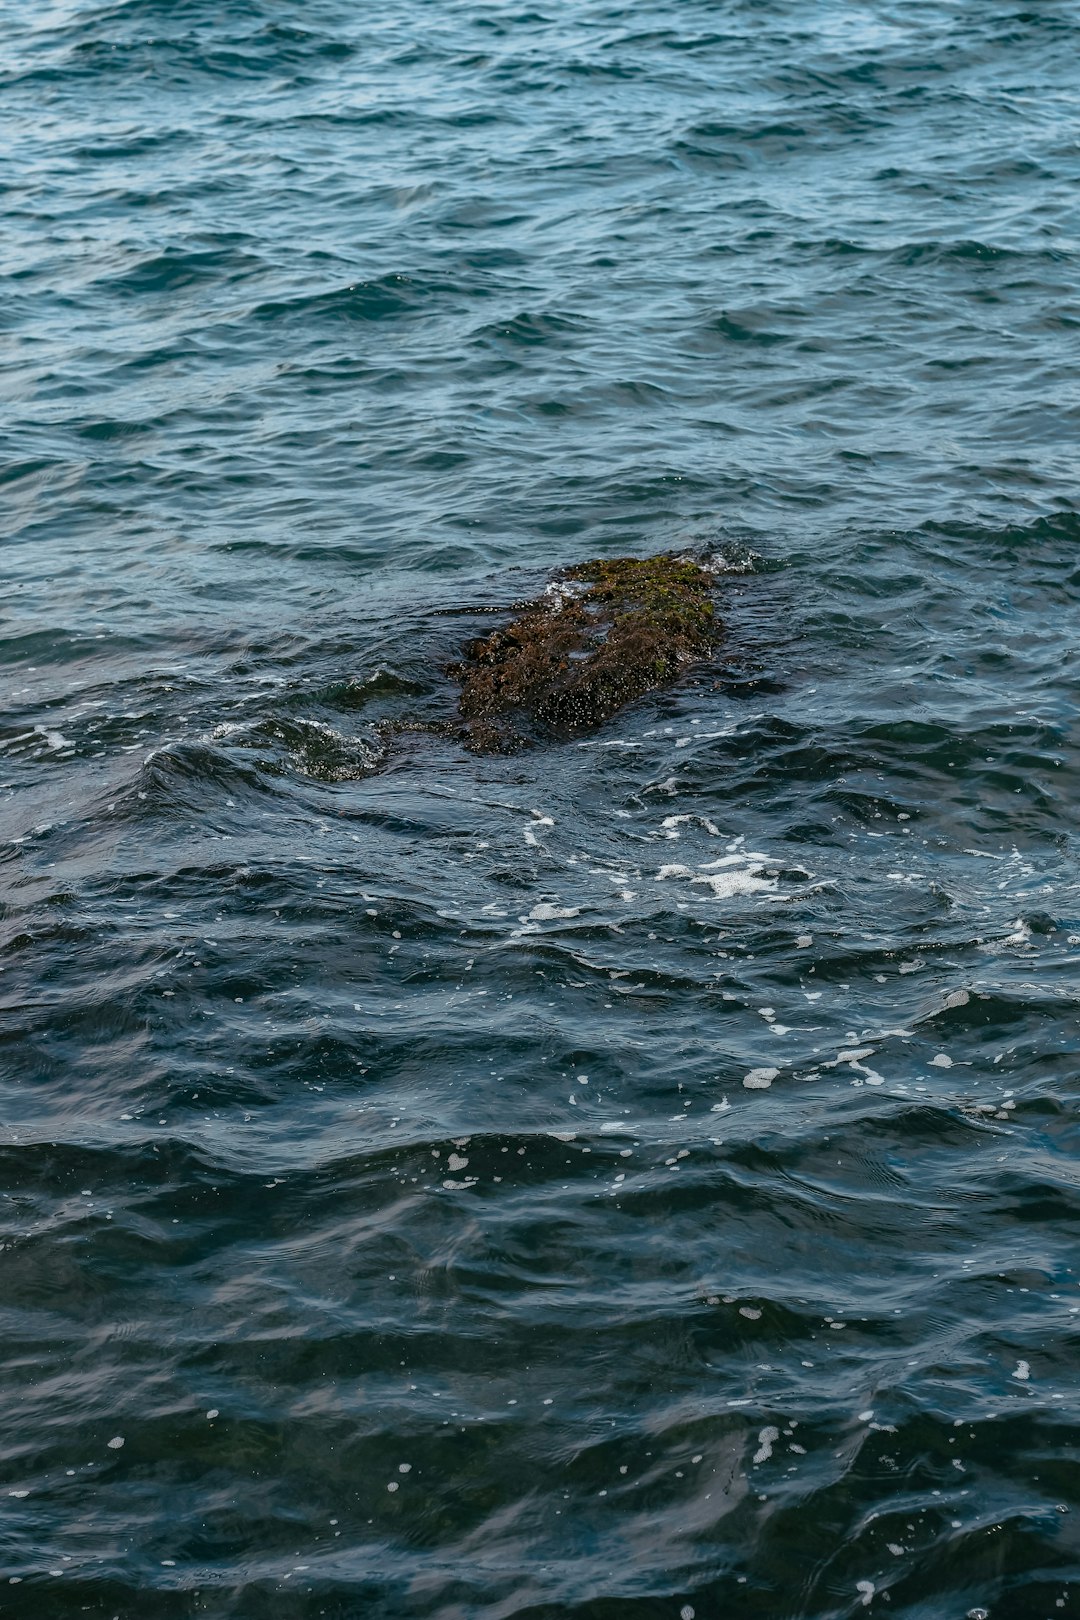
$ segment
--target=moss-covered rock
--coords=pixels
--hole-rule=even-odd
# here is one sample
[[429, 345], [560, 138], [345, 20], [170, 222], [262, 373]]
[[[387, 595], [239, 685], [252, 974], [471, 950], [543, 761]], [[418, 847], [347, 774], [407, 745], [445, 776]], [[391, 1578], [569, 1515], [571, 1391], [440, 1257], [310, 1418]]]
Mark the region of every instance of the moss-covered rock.
[[527, 604], [513, 622], [465, 645], [462, 661], [447, 671], [461, 683], [460, 710], [464, 742], [476, 752], [509, 752], [540, 736], [564, 736], [597, 726], [634, 699], [673, 680], [690, 663], [707, 655], [719, 636], [712, 598], [713, 575], [691, 559], [665, 554], [644, 559], [626, 558], [593, 560], [561, 571], [546, 598]]

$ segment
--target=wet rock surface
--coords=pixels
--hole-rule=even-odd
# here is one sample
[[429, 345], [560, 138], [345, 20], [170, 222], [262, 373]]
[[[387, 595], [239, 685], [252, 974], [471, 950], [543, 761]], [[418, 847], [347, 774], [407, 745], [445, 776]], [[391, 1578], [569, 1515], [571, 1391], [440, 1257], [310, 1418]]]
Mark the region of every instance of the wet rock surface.
[[560, 571], [544, 598], [526, 604], [512, 622], [468, 643], [448, 674], [459, 681], [463, 740], [475, 753], [511, 752], [541, 738], [565, 736], [597, 727], [633, 700], [675, 679], [691, 663], [708, 655], [721, 634], [713, 603], [714, 576], [703, 564], [683, 556], [663, 554], [648, 558], [595, 559]]

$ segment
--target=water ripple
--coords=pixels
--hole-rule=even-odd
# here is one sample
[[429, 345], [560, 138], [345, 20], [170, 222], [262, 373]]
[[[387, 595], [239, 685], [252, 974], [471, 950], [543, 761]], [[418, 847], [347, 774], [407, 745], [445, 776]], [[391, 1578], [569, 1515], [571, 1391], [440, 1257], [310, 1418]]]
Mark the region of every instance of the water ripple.
[[[1076, 1030], [1080, 913], [1072, 808], [1078, 792], [1076, 397], [1066, 338], [1076, 325], [1074, 5], [962, 13], [935, 0], [811, 7], [799, 0], [658, 8], [405, 5], [392, 12], [184, 0], [8, 0], [3, 39], [6, 593], [0, 606], [0, 1091], [3, 1612], [14, 1617], [524, 1617], [557, 1620], [1068, 1615], [1078, 1594]], [[591, 737], [486, 761], [459, 748], [448, 663], [489, 614], [536, 595], [558, 563], [671, 547], [711, 559], [724, 635], [714, 658]]]

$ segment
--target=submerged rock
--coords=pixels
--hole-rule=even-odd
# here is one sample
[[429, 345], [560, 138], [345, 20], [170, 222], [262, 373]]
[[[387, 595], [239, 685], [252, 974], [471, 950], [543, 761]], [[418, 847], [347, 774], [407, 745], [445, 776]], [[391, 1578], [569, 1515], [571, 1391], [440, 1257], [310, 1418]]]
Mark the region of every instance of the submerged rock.
[[688, 664], [707, 655], [720, 636], [712, 598], [713, 574], [689, 558], [663, 554], [645, 559], [625, 558], [592, 560], [561, 571], [543, 599], [525, 605], [514, 622], [466, 644], [462, 660], [447, 671], [461, 683], [460, 708], [465, 743], [476, 752], [510, 752], [541, 736], [564, 736], [598, 726], [632, 700], [673, 680]]

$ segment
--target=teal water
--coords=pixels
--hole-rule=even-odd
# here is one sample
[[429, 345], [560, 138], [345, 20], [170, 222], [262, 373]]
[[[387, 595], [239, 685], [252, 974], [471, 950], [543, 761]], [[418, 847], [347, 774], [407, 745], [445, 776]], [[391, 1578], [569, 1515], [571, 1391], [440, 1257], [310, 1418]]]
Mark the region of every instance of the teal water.
[[[1080, 1604], [1078, 707], [1080, 4], [568, 0], [559, 6], [407, 0], [394, 7], [194, 0], [0, 0], [3, 597], [0, 603], [0, 1616], [55, 1620], [612, 1620], [1055, 1619]], [[533, 593], [560, 562], [668, 547], [711, 557], [725, 636], [716, 658], [594, 735], [496, 760], [385, 723], [453, 713], [445, 667], [487, 608]]]

